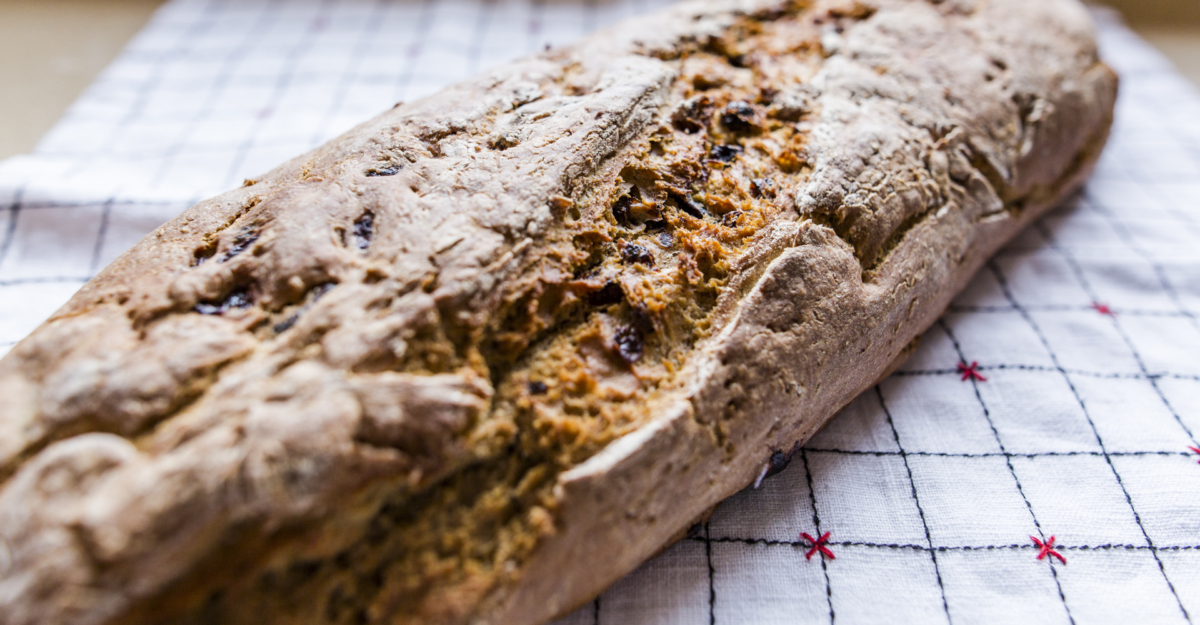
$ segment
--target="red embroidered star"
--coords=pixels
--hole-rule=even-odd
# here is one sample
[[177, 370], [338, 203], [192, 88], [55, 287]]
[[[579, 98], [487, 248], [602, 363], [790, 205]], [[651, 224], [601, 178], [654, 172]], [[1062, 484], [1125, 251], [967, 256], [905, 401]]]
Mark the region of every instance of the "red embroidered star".
[[[1189, 446], [1188, 449], [1195, 453], [1200, 454], [1200, 448], [1194, 447]], [[1200, 461], [1198, 461], [1198, 464], [1200, 464]]]
[[1048, 540], [1044, 543], [1037, 538], [1032, 536], [1029, 536], [1032, 540], [1040, 549], [1037, 559], [1040, 560], [1044, 559], [1048, 555], [1057, 558], [1065, 565], [1067, 561], [1064, 556], [1063, 556], [1054, 549], [1055, 536], [1050, 536]]
[[1097, 302], [1093, 302], [1092, 307], [1098, 312], [1103, 315], [1115, 316], [1115, 313], [1105, 304]]
[[819, 539], [814, 539], [810, 534], [801, 532], [800, 537], [813, 545], [806, 554], [806, 559], [811, 559], [811, 557], [819, 551], [823, 556], [827, 556], [831, 560], [836, 559], [833, 553], [826, 545], [831, 533], [826, 531]]
[[957, 364], [958, 369], [962, 374], [961, 380], [965, 381], [972, 378], [979, 381], [987, 381], [987, 378], [977, 371], [978, 361], [972, 361], [968, 366], [964, 361]]

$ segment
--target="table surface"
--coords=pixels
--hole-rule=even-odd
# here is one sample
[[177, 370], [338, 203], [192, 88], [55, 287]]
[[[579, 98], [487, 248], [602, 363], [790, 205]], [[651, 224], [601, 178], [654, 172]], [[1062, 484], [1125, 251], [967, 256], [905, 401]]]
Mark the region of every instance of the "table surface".
[[30, 151], [41, 137], [147, 21], [162, 0], [0, 0], [0, 77], [0, 126], [0, 159]]

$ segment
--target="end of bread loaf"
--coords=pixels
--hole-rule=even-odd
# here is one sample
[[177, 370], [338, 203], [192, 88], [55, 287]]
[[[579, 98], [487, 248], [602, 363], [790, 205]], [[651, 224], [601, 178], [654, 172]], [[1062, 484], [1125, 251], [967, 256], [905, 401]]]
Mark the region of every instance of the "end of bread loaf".
[[793, 448], [897, 362], [986, 259], [1016, 232], [1080, 184], [1099, 154], [1110, 126], [1117, 79], [1097, 58], [1087, 12], [1072, 0], [994, 2], [701, 0], [629, 22], [570, 47], [531, 57], [391, 111], [231, 192], [191, 208], [120, 257], [0, 363], [0, 623], [539, 623], [578, 606], [661, 548], [704, 511], [752, 481], [773, 450]]

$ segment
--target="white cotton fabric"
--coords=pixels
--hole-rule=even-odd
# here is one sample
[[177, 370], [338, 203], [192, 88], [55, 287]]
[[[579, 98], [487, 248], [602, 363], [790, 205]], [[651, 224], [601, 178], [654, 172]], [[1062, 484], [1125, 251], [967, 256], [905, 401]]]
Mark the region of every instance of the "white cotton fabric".
[[[899, 372], [867, 392], [807, 444], [784, 472], [723, 502], [707, 523], [559, 624], [914, 623], [1200, 623], [1200, 453], [1200, 375], [1200, 94], [1149, 47], [1108, 14], [1098, 14], [1103, 57], [1122, 74], [1117, 116], [1109, 146], [1085, 191], [1018, 237], [981, 271]], [[279, 1], [170, 0], [32, 152], [0, 163], [0, 354], [24, 337], [97, 271], [151, 230], [196, 201], [238, 185], [403, 100], [418, 98], [490, 66], [576, 37], [620, 18], [667, 4], [667, 0], [516, 1], [510, 0]], [[827, 538], [833, 561], [814, 554], [800, 533]], [[1040, 554], [1031, 537], [1054, 542], [1067, 564]], [[959, 362], [976, 362], [985, 381], [960, 379]]]

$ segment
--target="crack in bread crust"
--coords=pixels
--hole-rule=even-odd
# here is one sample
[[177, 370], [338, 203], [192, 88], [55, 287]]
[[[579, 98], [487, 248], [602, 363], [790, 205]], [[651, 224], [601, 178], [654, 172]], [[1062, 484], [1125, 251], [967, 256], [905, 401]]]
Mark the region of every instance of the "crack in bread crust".
[[[889, 366], [995, 248], [1086, 176], [1110, 125], [1116, 78], [1097, 61], [1086, 14], [1070, 0], [974, 4], [909, 0], [836, 1], [699, 0], [500, 69], [384, 115], [236, 190], [190, 209], [116, 261], [0, 363], [0, 522], [2, 623], [181, 623], [538, 622], [571, 608], [647, 557], [697, 515], [750, 481], [768, 452], [803, 440]], [[607, 545], [612, 555], [582, 572], [571, 560]]]

